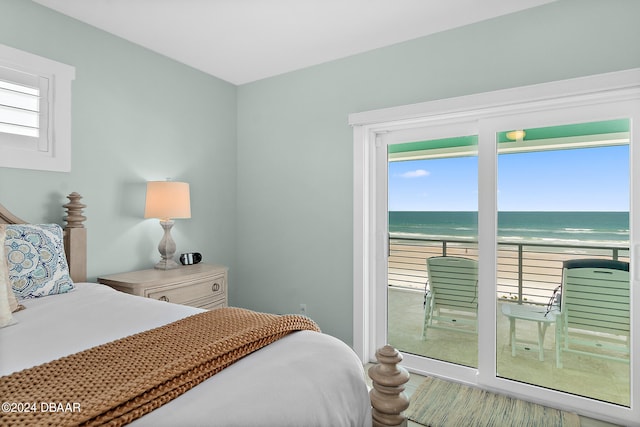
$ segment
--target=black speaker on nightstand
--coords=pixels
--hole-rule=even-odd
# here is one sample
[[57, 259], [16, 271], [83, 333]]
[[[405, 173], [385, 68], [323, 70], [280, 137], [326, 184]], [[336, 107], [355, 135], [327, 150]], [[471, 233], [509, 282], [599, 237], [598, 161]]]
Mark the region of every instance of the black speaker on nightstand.
[[202, 261], [202, 257], [201, 253], [195, 252], [191, 253], [184, 253], [180, 255], [179, 259], [182, 265], [191, 265], [196, 264]]

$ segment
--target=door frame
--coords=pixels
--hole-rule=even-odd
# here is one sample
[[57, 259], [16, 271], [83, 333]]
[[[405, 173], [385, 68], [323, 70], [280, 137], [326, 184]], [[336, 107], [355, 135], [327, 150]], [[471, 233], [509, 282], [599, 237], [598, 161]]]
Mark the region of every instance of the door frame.
[[[386, 200], [386, 184], [377, 177], [379, 168], [386, 163], [386, 150], [381, 149], [383, 135], [390, 132], [434, 125], [475, 120], [488, 124], [512, 114], [526, 114], [558, 109], [626, 102], [630, 109], [628, 116], [637, 119], [632, 121], [630, 154], [631, 170], [631, 212], [640, 212], [640, 197], [634, 197], [640, 190], [634, 186], [640, 166], [640, 148], [634, 149], [640, 142], [640, 68], [623, 71], [502, 90], [354, 114], [349, 115], [349, 123], [353, 128], [354, 179], [353, 256], [354, 303], [353, 308], [353, 348], [363, 362], [374, 361], [375, 350], [386, 343], [386, 291], [386, 283], [378, 283], [382, 260], [386, 261], [387, 245], [387, 232], [376, 212]], [[564, 407], [582, 414], [619, 423], [633, 423], [640, 418], [640, 381], [632, 381], [630, 409], [585, 398], [562, 398]], [[502, 388], [501, 381], [495, 381], [495, 363], [492, 378], [488, 378], [492, 373], [471, 368], [462, 369], [445, 362], [432, 361], [425, 369], [416, 372], [446, 377], [498, 390]], [[640, 218], [630, 218], [630, 258], [632, 262], [631, 303], [631, 322], [635, 325], [640, 314], [640, 295], [634, 291], [640, 284], [640, 264]], [[495, 272], [486, 267], [491, 264], [490, 252], [495, 264], [495, 228], [492, 236], [489, 229], [479, 234], [480, 249], [485, 253], [484, 267], [481, 259], [479, 276], [489, 281]], [[495, 187], [495, 160], [485, 160], [490, 150], [479, 148], [480, 180], [494, 180], [478, 185]], [[553, 406], [558, 406], [557, 392], [548, 392], [546, 397], [540, 393], [532, 397], [527, 387], [515, 387], [511, 383], [510, 390], [513, 394]], [[635, 328], [631, 340], [632, 354], [640, 355], [640, 328]], [[492, 204], [495, 211], [495, 191], [493, 196], [479, 200], [479, 212], [488, 212]], [[640, 367], [640, 357], [630, 360], [631, 378], [637, 377]], [[490, 365], [488, 355], [479, 348], [479, 367]], [[417, 362], [416, 356], [405, 355], [405, 363], [409, 368]], [[495, 221], [479, 213], [479, 225]], [[479, 300], [492, 307], [496, 303]], [[479, 140], [479, 146], [489, 143]], [[492, 342], [495, 350], [495, 330]]]

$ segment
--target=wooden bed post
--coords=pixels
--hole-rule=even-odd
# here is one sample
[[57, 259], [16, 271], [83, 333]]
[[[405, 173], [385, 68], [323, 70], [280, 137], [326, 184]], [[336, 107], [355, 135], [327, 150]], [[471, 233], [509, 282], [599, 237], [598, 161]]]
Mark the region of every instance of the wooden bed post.
[[64, 229], [64, 245], [71, 279], [75, 282], [86, 282], [87, 276], [87, 238], [86, 229], [83, 223], [87, 218], [81, 214], [83, 210], [86, 206], [79, 201], [82, 197], [79, 193], [73, 192], [66, 197], [71, 201], [63, 206], [67, 211], [67, 215], [63, 218], [67, 223]]
[[404, 384], [409, 381], [410, 375], [406, 369], [397, 365], [403, 360], [402, 355], [394, 348], [386, 344], [376, 352], [376, 356], [378, 363], [369, 369], [368, 374], [373, 382], [373, 388], [370, 392], [370, 398], [373, 409], [373, 427], [398, 426], [406, 426], [407, 422], [406, 418], [402, 412], [409, 407], [409, 400], [404, 392], [405, 388]]

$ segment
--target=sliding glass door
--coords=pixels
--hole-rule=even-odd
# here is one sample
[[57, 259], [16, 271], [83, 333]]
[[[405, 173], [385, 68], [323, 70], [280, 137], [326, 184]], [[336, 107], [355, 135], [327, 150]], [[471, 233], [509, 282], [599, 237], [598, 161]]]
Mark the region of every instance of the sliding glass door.
[[377, 244], [375, 306], [378, 320], [377, 343], [386, 342], [401, 350], [410, 369], [509, 393], [557, 407], [594, 411], [624, 420], [633, 408], [633, 390], [638, 388], [632, 379], [634, 322], [634, 257], [632, 253], [639, 236], [633, 215], [640, 190], [632, 185], [634, 172], [640, 165], [640, 154], [634, 150], [634, 124], [638, 119], [634, 104], [623, 102], [484, 116], [395, 128], [376, 135], [375, 222]]
[[[497, 206], [496, 299], [496, 372], [499, 377], [625, 406], [630, 406], [630, 354], [629, 199], [630, 195], [629, 118], [573, 123], [542, 127], [507, 129], [496, 133], [497, 154]], [[571, 271], [580, 272], [576, 283], [572, 282]], [[580, 268], [573, 271], [563, 267], [572, 265]]]
[[571, 408], [584, 413], [594, 412], [600, 416], [628, 417], [633, 407], [632, 349], [633, 323], [633, 242], [637, 241], [633, 210], [638, 190], [632, 185], [635, 168], [640, 164], [634, 151], [633, 122], [636, 111], [631, 103], [619, 103], [573, 106], [484, 119], [479, 122], [479, 161], [481, 202], [479, 208], [479, 232], [480, 288], [493, 290], [480, 295], [480, 322], [487, 326], [480, 334], [478, 385], [502, 390], [556, 407]]
[[[477, 367], [478, 360], [477, 331], [477, 212], [478, 193], [477, 135], [457, 135], [419, 141], [387, 144], [388, 166], [388, 289], [388, 342], [404, 352], [468, 367]], [[464, 263], [469, 261], [474, 267], [468, 276], [461, 276], [457, 268], [434, 264], [447, 262]], [[393, 142], [402, 140], [399, 134]], [[449, 293], [447, 285], [453, 285]], [[441, 273], [436, 279], [436, 270]]]

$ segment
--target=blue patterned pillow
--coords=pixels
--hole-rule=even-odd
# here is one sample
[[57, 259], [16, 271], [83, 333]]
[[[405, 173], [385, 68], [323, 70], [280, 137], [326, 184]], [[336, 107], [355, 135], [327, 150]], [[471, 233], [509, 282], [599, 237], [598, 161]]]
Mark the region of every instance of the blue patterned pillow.
[[64, 251], [63, 234], [61, 227], [56, 224], [34, 225], [30, 224], [6, 225], [5, 249], [9, 268], [9, 276], [12, 287], [18, 298], [23, 299], [63, 293], [73, 290], [74, 286], [69, 275], [69, 271]]

